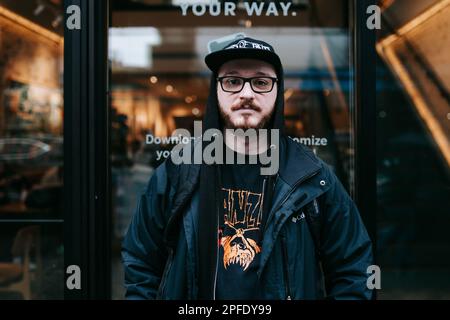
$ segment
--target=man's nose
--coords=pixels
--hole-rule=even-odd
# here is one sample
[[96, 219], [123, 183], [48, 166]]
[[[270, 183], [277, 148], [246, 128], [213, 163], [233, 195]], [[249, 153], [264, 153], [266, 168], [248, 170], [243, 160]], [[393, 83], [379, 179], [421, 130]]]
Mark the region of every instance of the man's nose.
[[240, 98], [243, 99], [253, 99], [255, 95], [255, 92], [253, 91], [249, 82], [246, 82], [244, 85], [244, 86], [240, 93]]

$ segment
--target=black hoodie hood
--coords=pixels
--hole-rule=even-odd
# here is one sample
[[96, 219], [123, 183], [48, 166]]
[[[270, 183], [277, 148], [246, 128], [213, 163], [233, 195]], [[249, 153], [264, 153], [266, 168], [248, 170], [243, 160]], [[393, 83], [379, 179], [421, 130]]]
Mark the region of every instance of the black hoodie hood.
[[[206, 110], [203, 119], [203, 131], [205, 131], [212, 128], [222, 130], [222, 121], [220, 117], [219, 105], [217, 95], [217, 87], [218, 83], [217, 79], [218, 75], [214, 72], [211, 77], [210, 84], [210, 90], [207, 102]], [[275, 108], [269, 124], [267, 129], [276, 129], [280, 130], [280, 137], [284, 132], [284, 79], [283, 70], [281, 69], [277, 71], [277, 79], [278, 77], [277, 86], [278, 90], [276, 99], [275, 104]]]
[[[198, 223], [199, 227], [198, 242], [198, 271], [197, 269], [199, 291], [198, 296], [199, 299], [213, 299], [215, 295], [215, 282], [217, 264], [218, 244], [217, 236], [220, 207], [220, 188], [221, 184], [220, 165], [209, 165], [202, 163], [200, 171], [200, 194], [199, 219]], [[255, 59], [259, 59], [272, 64], [274, 67], [278, 78], [277, 85], [278, 90], [273, 114], [269, 123], [266, 129], [278, 129], [280, 133], [280, 139], [284, 133], [284, 78], [283, 69], [281, 65], [274, 56], [278, 57], [271, 46], [271, 53], [263, 52], [261, 56], [248, 54], [256, 51], [252, 49], [243, 51], [239, 48], [240, 52], [244, 52], [245, 56], [240, 56], [237, 49], [236, 51], [225, 49], [221, 50], [227, 50], [227, 55], [222, 55], [224, 63], [233, 59], [248, 58]], [[220, 115], [217, 93], [217, 72], [221, 65], [217, 60], [215, 60], [212, 69], [213, 73], [210, 82], [210, 89], [206, 109], [203, 120], [203, 130], [214, 129], [222, 130], [222, 122]], [[267, 192], [264, 196], [264, 212], [267, 213], [271, 206], [273, 186], [275, 180], [274, 176], [268, 176]], [[269, 45], [261, 41], [250, 39], [259, 43]], [[209, 145], [203, 141], [203, 148]], [[208, 55], [205, 59], [208, 65]], [[232, 55], [228, 54], [233, 51]]]
[[274, 112], [271, 119], [268, 129], [280, 129], [280, 135], [284, 132], [284, 74], [280, 59], [271, 45], [263, 41], [250, 38], [239, 39], [227, 45], [221, 50], [211, 53], [205, 57], [205, 62], [212, 72], [209, 95], [205, 113], [203, 120], [203, 126], [204, 130], [213, 128], [221, 130], [221, 123], [217, 93], [217, 87], [218, 83], [217, 79], [220, 66], [229, 61], [237, 59], [254, 59], [263, 61], [270, 64], [274, 67], [278, 79], [277, 84], [278, 89]]

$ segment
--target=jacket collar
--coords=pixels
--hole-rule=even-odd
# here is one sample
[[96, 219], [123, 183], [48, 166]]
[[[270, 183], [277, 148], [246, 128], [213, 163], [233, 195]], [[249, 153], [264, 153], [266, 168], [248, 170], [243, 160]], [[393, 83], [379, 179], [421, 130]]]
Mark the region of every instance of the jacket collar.
[[[280, 160], [279, 175], [286, 183], [293, 187], [299, 181], [310, 175], [321, 168], [319, 161], [311, 150], [303, 145], [293, 141], [290, 137], [282, 136], [280, 139], [280, 153], [279, 158]], [[170, 178], [172, 182], [176, 181], [179, 186], [180, 192], [185, 193], [190, 193], [194, 190], [199, 179], [201, 165], [197, 164], [189, 164], [175, 165], [168, 160], [167, 164]]]
[[299, 182], [318, 171], [321, 167], [319, 161], [311, 150], [305, 146], [294, 141], [290, 137], [286, 137], [280, 140], [280, 162], [279, 175], [290, 187], [294, 187]]

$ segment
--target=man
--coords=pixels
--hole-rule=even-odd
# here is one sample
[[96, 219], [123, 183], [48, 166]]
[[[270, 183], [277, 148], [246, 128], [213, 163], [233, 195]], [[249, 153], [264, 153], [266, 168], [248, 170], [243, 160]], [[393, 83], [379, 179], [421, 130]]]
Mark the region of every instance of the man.
[[[130, 299], [275, 299], [370, 299], [373, 293], [367, 288], [367, 267], [373, 263], [371, 243], [355, 205], [329, 167], [304, 146], [283, 135], [284, 119], [284, 82], [282, 65], [272, 46], [260, 40], [245, 38], [234, 41], [221, 50], [209, 54], [204, 60], [212, 72], [211, 88], [204, 119], [204, 129], [219, 129], [224, 135], [225, 149], [236, 157], [243, 154], [247, 158], [261, 154], [278, 152], [279, 168], [275, 174], [261, 175], [262, 164], [175, 164], [169, 159], [157, 169], [140, 201], [123, 245], [123, 257], [125, 269], [126, 296]], [[228, 129], [263, 129], [278, 130], [280, 139], [254, 144], [241, 135], [230, 133]]]

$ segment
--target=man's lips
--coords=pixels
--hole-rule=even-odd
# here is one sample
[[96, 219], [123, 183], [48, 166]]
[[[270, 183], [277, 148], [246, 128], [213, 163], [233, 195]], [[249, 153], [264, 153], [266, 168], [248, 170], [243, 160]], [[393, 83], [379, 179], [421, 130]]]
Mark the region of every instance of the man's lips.
[[252, 105], [238, 105], [240, 106], [232, 107], [231, 106], [231, 111], [239, 111], [251, 113], [252, 112], [259, 112], [260, 110], [260, 108], [256, 106]]
[[239, 109], [235, 111], [238, 112], [241, 114], [249, 114], [256, 113], [256, 110], [252, 109]]

